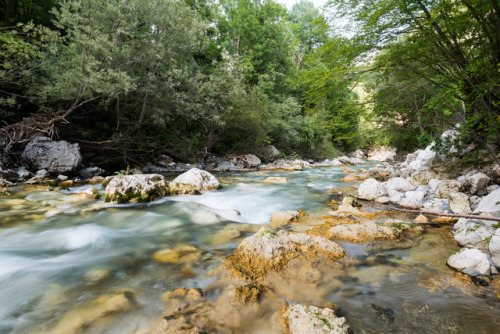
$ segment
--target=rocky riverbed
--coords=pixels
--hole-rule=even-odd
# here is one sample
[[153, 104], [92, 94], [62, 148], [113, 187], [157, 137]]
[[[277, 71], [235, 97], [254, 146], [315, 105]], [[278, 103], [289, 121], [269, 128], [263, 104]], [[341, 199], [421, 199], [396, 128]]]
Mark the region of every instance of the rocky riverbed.
[[[387, 332], [410, 333], [494, 333], [500, 321], [499, 246], [499, 224], [493, 220], [500, 211], [497, 169], [471, 171], [459, 177], [451, 177], [431, 171], [428, 154], [409, 155], [404, 162], [395, 163], [393, 150], [385, 149], [370, 155], [383, 162], [366, 162], [358, 157], [342, 157], [317, 163], [300, 160], [277, 160], [264, 166], [251, 155], [229, 157], [235, 171], [214, 175], [196, 167], [177, 177], [158, 174], [134, 174], [100, 177], [96, 168], [72, 178], [40, 172], [38, 180], [5, 188], [0, 199], [0, 297], [4, 302], [0, 308], [0, 331], [16, 333], [323, 333], [374, 333]], [[477, 214], [475, 218], [436, 218], [438, 213]], [[398, 211], [402, 210], [426, 210], [426, 214]]]

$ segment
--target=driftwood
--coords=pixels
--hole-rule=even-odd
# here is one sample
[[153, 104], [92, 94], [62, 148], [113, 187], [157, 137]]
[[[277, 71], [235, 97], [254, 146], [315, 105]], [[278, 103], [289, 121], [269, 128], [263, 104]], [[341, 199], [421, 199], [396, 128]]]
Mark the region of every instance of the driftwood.
[[476, 219], [480, 220], [499, 221], [500, 223], [500, 218], [498, 217], [494, 217], [475, 215], [460, 214], [440, 213], [434, 211], [416, 210], [405, 209], [397, 208], [390, 206], [386, 205], [382, 205], [394, 210], [404, 212], [430, 215], [457, 218], [461, 218]]

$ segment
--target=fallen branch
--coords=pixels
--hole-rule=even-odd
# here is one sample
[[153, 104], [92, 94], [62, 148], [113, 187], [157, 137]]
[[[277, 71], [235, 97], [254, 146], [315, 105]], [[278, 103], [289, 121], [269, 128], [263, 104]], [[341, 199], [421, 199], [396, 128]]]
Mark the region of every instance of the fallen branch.
[[430, 215], [457, 218], [462, 218], [475, 219], [482, 220], [499, 221], [500, 223], [500, 218], [498, 217], [494, 217], [475, 215], [458, 214], [442, 213], [436, 212], [434, 211], [416, 210], [405, 209], [397, 208], [387, 205], [381, 204], [384, 206], [389, 208], [393, 210], [410, 213], [414, 213]]

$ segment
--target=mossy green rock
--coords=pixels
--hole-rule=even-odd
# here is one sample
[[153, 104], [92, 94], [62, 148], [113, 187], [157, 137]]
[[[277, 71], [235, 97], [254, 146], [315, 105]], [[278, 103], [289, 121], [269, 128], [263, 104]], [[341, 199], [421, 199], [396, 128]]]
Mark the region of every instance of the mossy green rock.
[[113, 177], [107, 185], [104, 197], [105, 202], [118, 203], [124, 203], [132, 201], [137, 202], [145, 202], [152, 201], [158, 198], [169, 194], [168, 184], [163, 176], [158, 174], [139, 174], [137, 175], [126, 175]]

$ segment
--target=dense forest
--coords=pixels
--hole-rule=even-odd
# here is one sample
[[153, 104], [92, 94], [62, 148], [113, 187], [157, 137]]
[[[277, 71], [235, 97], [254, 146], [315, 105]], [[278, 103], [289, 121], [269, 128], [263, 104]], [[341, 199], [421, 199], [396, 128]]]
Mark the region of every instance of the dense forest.
[[315, 8], [311, 1], [302, 0], [289, 9], [272, 0], [3, 0], [0, 6], [0, 116], [3, 128], [0, 134], [6, 151], [15, 155], [34, 136], [44, 135], [79, 143], [87, 158], [103, 165], [130, 163], [140, 164], [165, 154], [184, 161], [193, 161], [208, 153], [216, 154], [257, 152], [267, 145], [274, 144], [283, 154], [319, 158], [360, 149], [389, 144], [404, 152], [437, 140], [436, 148], [445, 152], [449, 144], [438, 141], [442, 132], [459, 124], [461, 147], [472, 143], [491, 152], [498, 151], [500, 142], [500, 11], [498, 0], [330, 0], [324, 9]]

